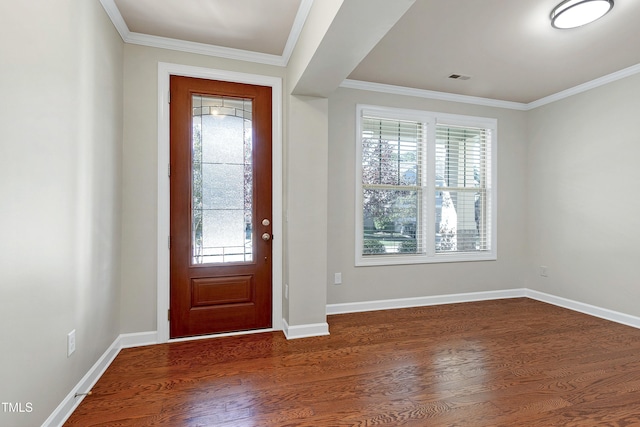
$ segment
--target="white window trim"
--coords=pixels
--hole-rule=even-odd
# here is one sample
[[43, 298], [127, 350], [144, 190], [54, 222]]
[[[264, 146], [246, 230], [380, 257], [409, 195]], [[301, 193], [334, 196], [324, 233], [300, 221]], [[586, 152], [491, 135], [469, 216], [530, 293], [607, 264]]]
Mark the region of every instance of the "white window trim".
[[[497, 261], [497, 119], [453, 114], [441, 113], [418, 110], [359, 104], [356, 107], [355, 146], [356, 150], [355, 185], [355, 266], [374, 266], [455, 262], [482, 261]], [[438, 124], [456, 125], [491, 129], [490, 154], [490, 162], [489, 191], [491, 215], [488, 221], [490, 232], [488, 236], [489, 242], [489, 250], [479, 252], [435, 253], [435, 246], [427, 245], [426, 254], [386, 255], [362, 255], [363, 247], [363, 224], [362, 159], [362, 146], [361, 142], [363, 114], [380, 116], [382, 118], [422, 121], [427, 127], [427, 153], [426, 160], [429, 165], [427, 169], [427, 189], [425, 205], [422, 211], [423, 223], [429, 223], [428, 212], [435, 211], [435, 168], [431, 162], [435, 162], [435, 144], [428, 142], [435, 141], [435, 129]], [[426, 226], [425, 242], [435, 242], [435, 229]]]

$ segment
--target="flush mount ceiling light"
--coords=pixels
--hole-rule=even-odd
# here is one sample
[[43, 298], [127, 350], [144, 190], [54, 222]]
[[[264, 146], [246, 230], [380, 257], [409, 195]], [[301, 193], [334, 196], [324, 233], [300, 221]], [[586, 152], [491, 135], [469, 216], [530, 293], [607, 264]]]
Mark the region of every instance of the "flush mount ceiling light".
[[560, 29], [565, 29], [579, 27], [592, 22], [600, 18], [609, 12], [612, 8], [614, 4], [614, 0], [565, 0], [553, 9], [550, 16], [552, 27]]

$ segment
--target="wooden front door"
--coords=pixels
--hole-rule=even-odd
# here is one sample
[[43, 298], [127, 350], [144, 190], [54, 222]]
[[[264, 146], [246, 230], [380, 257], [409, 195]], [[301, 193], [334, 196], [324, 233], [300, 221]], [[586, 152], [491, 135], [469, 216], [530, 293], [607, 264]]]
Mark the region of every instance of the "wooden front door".
[[272, 317], [272, 216], [271, 139], [272, 133], [271, 88], [267, 87], [175, 76], [171, 76], [170, 89], [170, 338], [271, 327]]

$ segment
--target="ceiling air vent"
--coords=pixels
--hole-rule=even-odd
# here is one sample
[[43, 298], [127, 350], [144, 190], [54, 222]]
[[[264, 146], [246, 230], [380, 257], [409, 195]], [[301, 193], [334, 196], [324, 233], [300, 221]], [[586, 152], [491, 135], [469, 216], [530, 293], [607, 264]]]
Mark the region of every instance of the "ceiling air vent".
[[451, 74], [451, 75], [447, 77], [451, 79], [462, 80], [469, 80], [471, 77], [467, 75], [457, 74]]

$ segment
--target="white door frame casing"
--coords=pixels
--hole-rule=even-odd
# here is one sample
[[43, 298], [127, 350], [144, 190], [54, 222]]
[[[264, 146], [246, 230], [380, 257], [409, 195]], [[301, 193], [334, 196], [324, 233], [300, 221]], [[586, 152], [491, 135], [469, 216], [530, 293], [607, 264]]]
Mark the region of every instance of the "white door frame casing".
[[282, 78], [275, 77], [159, 62], [158, 67], [158, 152], [157, 261], [157, 342], [161, 343], [169, 341], [169, 327], [168, 312], [170, 305], [170, 256], [168, 244], [170, 232], [170, 194], [169, 190], [170, 132], [169, 103], [170, 76], [174, 75], [265, 86], [272, 87], [272, 172], [273, 186], [272, 190], [273, 206], [273, 255], [272, 330], [282, 330], [283, 235], [283, 166], [282, 149], [283, 145], [282, 126], [283, 111], [282, 92]]

